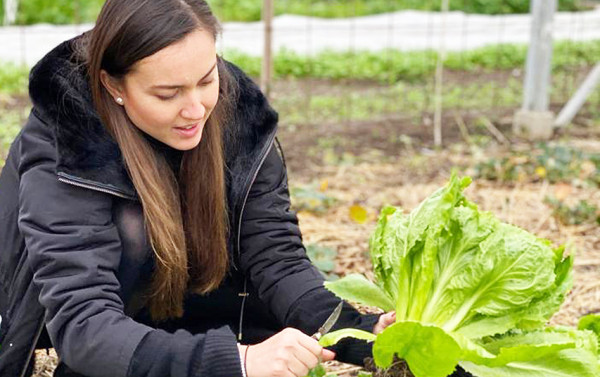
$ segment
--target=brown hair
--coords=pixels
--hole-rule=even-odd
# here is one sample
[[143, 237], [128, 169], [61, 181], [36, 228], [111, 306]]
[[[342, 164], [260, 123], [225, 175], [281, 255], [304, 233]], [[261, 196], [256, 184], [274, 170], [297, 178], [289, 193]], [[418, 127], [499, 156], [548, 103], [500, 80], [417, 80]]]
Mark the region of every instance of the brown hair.
[[222, 59], [218, 57], [218, 67], [220, 79], [219, 100], [206, 124], [200, 144], [195, 148], [184, 153], [178, 178], [173, 173], [164, 157], [156, 153], [138, 128], [131, 121], [121, 106], [117, 105], [101, 82], [100, 75], [102, 69], [115, 79], [122, 80], [135, 63], [182, 39], [199, 28], [210, 32], [216, 39], [221, 27], [206, 2], [201, 0], [107, 0], [86, 43], [88, 69], [93, 100], [100, 117], [121, 149], [125, 164], [142, 204], [146, 228], [157, 261], [148, 304], [152, 316], [156, 321], [183, 315], [183, 301], [186, 290], [191, 288], [200, 293], [206, 293], [218, 287], [226, 274], [228, 267], [227, 237], [228, 223], [226, 206], [222, 130], [231, 101], [232, 81]]

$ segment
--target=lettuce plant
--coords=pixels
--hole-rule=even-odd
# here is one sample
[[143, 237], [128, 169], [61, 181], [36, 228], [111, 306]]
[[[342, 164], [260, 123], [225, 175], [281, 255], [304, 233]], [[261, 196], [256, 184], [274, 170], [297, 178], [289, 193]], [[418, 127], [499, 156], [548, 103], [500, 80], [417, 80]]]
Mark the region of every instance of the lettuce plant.
[[383, 208], [376, 229], [370, 239], [370, 250], [375, 278], [375, 283], [360, 275], [350, 275], [335, 282], [326, 282], [326, 287], [341, 298], [380, 308], [386, 311], [396, 310], [396, 322], [378, 335], [352, 330], [342, 330], [330, 334], [321, 340], [323, 345], [333, 344], [346, 335], [374, 341], [373, 352], [375, 363], [383, 369], [391, 364], [395, 355], [405, 360], [416, 377], [444, 377], [452, 373], [457, 363], [477, 377], [600, 377], [597, 338], [593, 332], [562, 328], [545, 328], [547, 321], [559, 308], [572, 285], [573, 256], [564, 256], [562, 247], [552, 248], [550, 243], [514, 226], [502, 222], [488, 212], [481, 211], [462, 194], [472, 180], [453, 175], [447, 186], [438, 190], [407, 215], [393, 206]]

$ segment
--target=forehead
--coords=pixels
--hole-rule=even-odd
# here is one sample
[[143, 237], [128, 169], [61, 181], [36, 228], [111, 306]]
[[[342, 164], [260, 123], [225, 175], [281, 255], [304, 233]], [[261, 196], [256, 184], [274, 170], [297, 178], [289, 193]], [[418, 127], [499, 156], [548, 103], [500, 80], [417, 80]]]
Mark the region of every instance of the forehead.
[[147, 57], [137, 62], [133, 67], [132, 71], [127, 75], [127, 79], [144, 82], [148, 85], [154, 85], [158, 83], [165, 84], [178, 84], [193, 85], [212, 68], [216, 60], [216, 48], [214, 38], [210, 32], [199, 29], [187, 35], [184, 39], [170, 45]]

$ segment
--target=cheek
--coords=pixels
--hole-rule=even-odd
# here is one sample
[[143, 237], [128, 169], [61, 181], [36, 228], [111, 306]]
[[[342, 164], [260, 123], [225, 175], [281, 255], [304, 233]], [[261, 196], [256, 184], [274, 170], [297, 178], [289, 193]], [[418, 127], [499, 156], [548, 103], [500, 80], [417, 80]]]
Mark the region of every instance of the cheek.
[[160, 127], [166, 125], [171, 125], [177, 114], [176, 110], [171, 109], [172, 106], [169, 106], [147, 98], [148, 99], [139, 99], [132, 103], [128, 112], [132, 121], [142, 127], [151, 127], [149, 128]]
[[219, 99], [219, 87], [217, 84], [216, 88], [211, 93], [209, 97], [206, 102], [205, 106], [212, 111], [217, 104]]

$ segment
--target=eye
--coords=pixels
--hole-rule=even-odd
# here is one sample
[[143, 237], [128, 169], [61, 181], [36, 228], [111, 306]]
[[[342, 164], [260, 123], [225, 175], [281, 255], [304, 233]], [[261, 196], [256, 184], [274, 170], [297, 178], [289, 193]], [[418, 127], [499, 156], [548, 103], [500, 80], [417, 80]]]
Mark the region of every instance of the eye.
[[201, 86], [203, 87], [208, 86], [214, 82], [214, 79], [212, 79], [209, 81], [201, 82], [200, 85]]
[[176, 92], [172, 95], [166, 96], [160, 95], [156, 95], [156, 97], [163, 101], [168, 101], [173, 99], [177, 96], [177, 92]]

